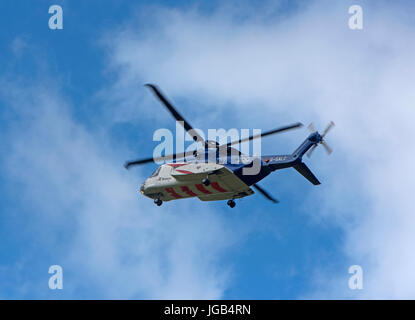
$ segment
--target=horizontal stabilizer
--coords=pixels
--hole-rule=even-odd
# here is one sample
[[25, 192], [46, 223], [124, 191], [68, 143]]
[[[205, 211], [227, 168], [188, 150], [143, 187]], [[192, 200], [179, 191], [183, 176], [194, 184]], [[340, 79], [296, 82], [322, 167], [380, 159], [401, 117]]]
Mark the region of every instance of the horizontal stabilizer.
[[319, 185], [320, 183], [319, 181], [311, 171], [303, 162], [300, 163], [294, 166], [294, 170], [295, 169], [308, 180], [314, 185]]

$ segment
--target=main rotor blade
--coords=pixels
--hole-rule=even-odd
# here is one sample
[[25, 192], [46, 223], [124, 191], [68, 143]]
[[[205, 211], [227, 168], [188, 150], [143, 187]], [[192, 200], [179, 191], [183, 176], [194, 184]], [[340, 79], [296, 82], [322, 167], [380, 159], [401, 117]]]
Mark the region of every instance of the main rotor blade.
[[145, 84], [145, 86], [146, 86], [152, 90], [155, 95], [164, 105], [177, 121], [179, 121], [181, 125], [182, 124], [184, 128], [189, 134], [193, 139], [194, 141], [198, 141], [204, 144], [205, 143], [203, 138], [198, 134], [190, 124], [190, 123], [183, 118], [183, 117], [173, 106], [165, 97], [158, 88], [158, 87], [152, 84]]
[[256, 184], [251, 185], [260, 193], [266, 197], [266, 198], [274, 203], [279, 203], [279, 201], [271, 196], [270, 194], [263, 189], [258, 185]]
[[322, 136], [323, 139], [324, 137], [327, 133], [328, 133], [331, 128], [335, 126], [334, 122], [332, 121], [330, 121], [330, 122], [324, 131], [321, 136]]
[[130, 161], [127, 161], [124, 165], [124, 167], [128, 170], [130, 167], [147, 163], [155, 161], [152, 159], [154, 158], [148, 158], [144, 159]]
[[155, 157], [142, 159], [131, 161], [126, 162], [124, 165], [125, 168], [128, 169], [133, 166], [144, 164], [151, 162], [162, 161], [171, 161], [175, 159], [179, 159], [188, 157], [194, 155], [196, 150], [191, 150], [193, 151], [188, 151], [183, 153], [173, 154], [172, 154], [165, 156]]
[[299, 122], [296, 123], [291, 125], [290, 125], [271, 130], [260, 134], [250, 136], [250, 137], [233, 141], [222, 146], [226, 146], [228, 147], [236, 144], [240, 144], [243, 142], [250, 141], [256, 139], [260, 137], [263, 137], [274, 134], [279, 133], [293, 129], [303, 126], [303, 124]]

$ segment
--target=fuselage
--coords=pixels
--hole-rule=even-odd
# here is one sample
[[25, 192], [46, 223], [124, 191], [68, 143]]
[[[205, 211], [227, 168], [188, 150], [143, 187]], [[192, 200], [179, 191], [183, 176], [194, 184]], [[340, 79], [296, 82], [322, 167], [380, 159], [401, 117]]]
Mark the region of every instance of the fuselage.
[[[165, 201], [195, 197], [203, 201], [234, 199], [244, 197], [255, 193], [249, 186], [261, 180], [276, 169], [269, 164], [281, 163], [285, 160], [292, 162], [292, 156], [271, 156], [253, 157], [239, 154], [239, 155], [212, 158], [211, 154], [206, 154], [189, 160], [164, 164], [158, 167], [155, 171], [142, 185], [140, 189], [141, 193], [150, 198]], [[205, 178], [209, 183], [203, 183]]]
[[164, 201], [196, 197], [203, 201], [232, 199], [241, 198], [255, 193], [250, 187], [269, 175], [273, 171], [292, 167], [317, 186], [320, 182], [302, 162], [303, 155], [314, 145], [321, 141], [321, 137], [318, 132], [314, 132], [290, 155], [275, 155], [255, 157], [244, 155], [235, 149], [230, 148], [224, 157], [220, 155], [216, 149], [208, 149], [204, 152], [199, 152], [191, 158], [161, 165], [143, 184], [140, 189], [142, 194], [152, 199]]

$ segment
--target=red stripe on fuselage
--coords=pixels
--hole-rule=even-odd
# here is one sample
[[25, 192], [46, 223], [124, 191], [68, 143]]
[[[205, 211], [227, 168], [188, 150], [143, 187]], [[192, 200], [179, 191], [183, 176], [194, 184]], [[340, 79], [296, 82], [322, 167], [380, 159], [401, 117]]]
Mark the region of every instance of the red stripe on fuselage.
[[175, 171], [186, 174], [192, 174], [194, 173], [186, 170], [176, 169]]
[[169, 164], [168, 165], [174, 168], [186, 165], [188, 163], [171, 163]]
[[203, 184], [196, 184], [195, 187], [200, 191], [203, 193], [207, 194], [211, 194], [212, 193], [208, 190], [204, 188]]
[[173, 188], [166, 188], [166, 190], [165, 188], [166, 192], [170, 193], [171, 197], [172, 195], [173, 197], [179, 199], [177, 198], [182, 198], [182, 196], [176, 193]]
[[216, 190], [220, 192], [227, 192], [227, 190], [221, 187], [218, 182], [211, 182], [212, 189], [213, 187]]
[[191, 191], [189, 187], [185, 186], [183, 186], [182, 185], [181, 190], [184, 192], [188, 195], [193, 197], [196, 196], [198, 195], [196, 194], [192, 191]]

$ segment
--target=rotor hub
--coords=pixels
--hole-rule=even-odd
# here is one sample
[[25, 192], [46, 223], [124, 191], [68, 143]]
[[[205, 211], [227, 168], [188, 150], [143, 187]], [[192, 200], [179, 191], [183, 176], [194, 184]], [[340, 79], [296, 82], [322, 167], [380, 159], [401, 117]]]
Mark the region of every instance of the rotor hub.
[[207, 140], [206, 143], [206, 147], [209, 148], [215, 148], [215, 149], [219, 147], [219, 143], [217, 141], [211, 140]]

